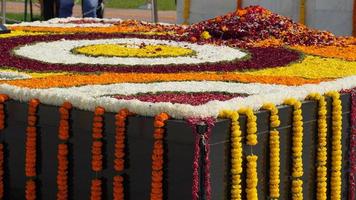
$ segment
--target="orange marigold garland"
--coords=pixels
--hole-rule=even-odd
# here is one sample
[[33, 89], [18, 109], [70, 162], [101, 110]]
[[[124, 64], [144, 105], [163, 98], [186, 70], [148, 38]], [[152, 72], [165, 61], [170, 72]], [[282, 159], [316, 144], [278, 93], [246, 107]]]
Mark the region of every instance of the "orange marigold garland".
[[[92, 135], [93, 140], [91, 153], [92, 151], [92, 170], [97, 173], [103, 170], [103, 159], [102, 150], [103, 144], [102, 140], [103, 136], [103, 117], [105, 110], [101, 107], [97, 107], [95, 110], [93, 122]], [[92, 182], [91, 187], [91, 198], [92, 200], [101, 199], [102, 193], [101, 184], [102, 184], [100, 179], [99, 178], [95, 178]]]
[[57, 183], [57, 199], [59, 200], [63, 200], [68, 199], [68, 154], [69, 152], [67, 143], [69, 138], [69, 120], [70, 110], [72, 109], [72, 105], [68, 102], [64, 102], [62, 106], [61, 106], [59, 110], [60, 116], [60, 121], [59, 126], [58, 137], [61, 141], [61, 142], [58, 146], [58, 152], [57, 156], [58, 162]]
[[[125, 141], [126, 123], [127, 117], [132, 114], [127, 109], [123, 109], [119, 111], [119, 113], [115, 116], [116, 120], [115, 125], [116, 125], [115, 146], [115, 153], [114, 168], [117, 173], [118, 173], [124, 170], [125, 166], [125, 159], [124, 161], [125, 153]], [[124, 189], [123, 184], [124, 178], [120, 175], [116, 175], [118, 176], [114, 176], [113, 183], [113, 190], [114, 190], [113, 194], [114, 200], [123, 200], [124, 198]]]
[[[4, 171], [4, 148], [5, 148], [3, 143], [0, 143], [0, 199], [3, 199], [4, 195], [4, 186], [3, 177], [5, 172]], [[7, 99], [8, 101], [8, 96], [6, 95], [1, 94], [0, 97], [0, 130], [3, 130], [5, 127], [5, 117], [4, 104]]]
[[153, 136], [154, 136], [154, 144], [152, 156], [152, 173], [151, 194], [151, 200], [162, 200], [163, 198], [163, 169], [164, 157], [163, 159], [164, 150], [163, 141], [164, 135], [165, 129], [164, 131], [165, 122], [169, 119], [169, 115], [165, 113], [160, 113], [162, 114], [156, 115], [154, 122], [154, 128], [155, 128]]
[[26, 140], [25, 167], [25, 174], [27, 178], [26, 185], [26, 198], [27, 200], [31, 200], [36, 198], [36, 184], [35, 179], [37, 174], [36, 173], [36, 144], [37, 130], [36, 132], [37, 117], [36, 115], [38, 106], [40, 102], [36, 99], [32, 99], [29, 103], [28, 114], [28, 124], [26, 136]]

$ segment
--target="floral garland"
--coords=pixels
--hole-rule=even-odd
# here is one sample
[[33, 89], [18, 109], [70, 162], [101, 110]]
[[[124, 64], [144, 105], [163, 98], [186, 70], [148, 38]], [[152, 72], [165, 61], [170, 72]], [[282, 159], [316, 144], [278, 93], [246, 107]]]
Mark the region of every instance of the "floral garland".
[[318, 102], [318, 134], [317, 167], [317, 180], [316, 178], [317, 186], [316, 194], [317, 196], [317, 200], [326, 200], [327, 198], [327, 118], [327, 103], [324, 96], [321, 95], [317, 93], [311, 93], [307, 98], [307, 99], [314, 100]]
[[[105, 110], [101, 107], [97, 107], [95, 110], [94, 115], [92, 133], [93, 142], [92, 145], [92, 162], [91, 167], [92, 169], [96, 174], [103, 170], [103, 156], [102, 152], [103, 144], [102, 140], [103, 136], [103, 130], [104, 126], [103, 121], [104, 121], [103, 116], [105, 112]], [[101, 199], [102, 192], [101, 183], [102, 180], [97, 177], [94, 177], [96, 178], [92, 180], [91, 189], [91, 198], [92, 200], [97, 199]]]
[[350, 154], [349, 152], [350, 158], [350, 165], [349, 184], [349, 188], [350, 186], [349, 193], [349, 200], [352, 200], [356, 198], [356, 89], [352, 89], [350, 93], [351, 93], [351, 119], [351, 126], [350, 145]]
[[[258, 199], [257, 185], [258, 181], [257, 172], [257, 161], [258, 157], [257, 156], [252, 154], [252, 155], [247, 156], [247, 166], [246, 170], [247, 172], [246, 187], [247, 199], [250, 200], [254, 199]], [[254, 111], [250, 108], [242, 108], [237, 111], [241, 114], [242, 114], [246, 115], [247, 119], [247, 128], [246, 133], [247, 131], [246, 141], [247, 145], [253, 146], [258, 144], [257, 129], [257, 118], [254, 113]]]
[[269, 187], [269, 191], [270, 195], [268, 195], [272, 198], [278, 199], [280, 196], [279, 188], [280, 180], [280, 140], [279, 131], [276, 129], [280, 126], [280, 122], [278, 112], [278, 108], [272, 103], [267, 103], [262, 106], [262, 108], [270, 111], [270, 130], [269, 143], [270, 153], [269, 157], [270, 161], [269, 168], [270, 168]]
[[[0, 145], [0, 199], [3, 199], [4, 197], [4, 173], [5, 175], [4, 166], [4, 151], [5, 147], [4, 143], [1, 142]], [[6, 96], [8, 95], [0, 94], [0, 131], [4, 130], [5, 126], [5, 117], [4, 104], [6, 100], [10, 97]]]
[[239, 115], [237, 111], [223, 110], [225, 111], [220, 112], [219, 118], [227, 118], [231, 119], [231, 134], [230, 138], [231, 146], [231, 171], [230, 169], [231, 177], [231, 200], [241, 200], [242, 187], [241, 184], [241, 175], [243, 171], [242, 164], [243, 160], [242, 135], [238, 119], [239, 119]]
[[60, 118], [58, 134], [58, 137], [61, 142], [58, 146], [58, 152], [57, 157], [58, 161], [57, 182], [57, 199], [59, 200], [63, 200], [68, 199], [68, 167], [69, 163], [68, 156], [69, 151], [68, 147], [69, 131], [69, 122], [70, 112], [72, 108], [72, 105], [68, 102], [64, 102], [62, 106], [59, 108]]
[[303, 162], [302, 158], [303, 148], [303, 119], [302, 115], [301, 102], [293, 98], [292, 98], [285, 100], [284, 104], [289, 105], [293, 107], [293, 126], [292, 131], [293, 129], [292, 148], [293, 163], [292, 176], [292, 190], [291, 188], [292, 195], [292, 199], [295, 200], [299, 199], [303, 199], [303, 182], [302, 177], [304, 172], [303, 171]]
[[192, 0], [184, 0], [183, 3], [183, 24], [189, 24], [190, 11], [191, 1]]
[[[206, 200], [211, 200], [211, 193], [210, 170], [210, 157], [209, 159], [210, 151], [210, 146], [209, 142], [211, 134], [212, 129], [215, 124], [215, 119], [210, 117], [206, 118], [187, 118], [187, 122], [192, 129], [195, 136], [195, 143], [193, 165], [193, 176], [192, 199], [195, 200], [200, 199], [199, 194], [204, 195]], [[205, 157], [203, 159], [204, 166], [199, 166], [200, 164], [201, 145], [203, 146], [204, 150]], [[200, 183], [199, 178], [199, 169], [202, 167], [204, 168], [204, 174], [200, 175], [204, 177], [204, 183]], [[198, 125], [206, 125], [206, 129], [204, 133], [198, 132]], [[204, 184], [204, 192], [199, 189], [200, 184]]]
[[163, 195], [163, 178], [164, 156], [164, 140], [163, 142], [165, 129], [164, 128], [166, 122], [169, 118], [169, 115], [165, 113], [161, 113], [155, 117], [154, 124], [154, 128], [155, 128], [153, 136], [154, 136], [154, 144], [152, 156], [152, 171], [151, 196], [151, 200], [161, 200], [164, 198]]
[[[121, 109], [115, 117], [116, 119], [115, 126], [116, 124], [115, 146], [115, 151], [114, 156], [115, 154], [114, 165], [114, 170], [118, 173], [119, 173], [124, 170], [125, 166], [125, 139], [126, 125], [126, 121], [128, 116], [133, 115], [126, 109]], [[124, 200], [124, 185], [123, 187], [124, 177], [121, 175], [116, 175], [113, 179], [113, 194], [114, 200]]]
[[37, 174], [36, 171], [36, 155], [37, 151], [36, 148], [37, 130], [36, 126], [37, 122], [37, 110], [40, 103], [38, 99], [33, 99], [29, 101], [28, 114], [28, 125], [26, 131], [26, 142], [25, 147], [26, 145], [25, 160], [25, 174], [27, 178], [26, 183], [26, 196], [26, 200], [32, 200], [36, 199], [36, 184], [35, 179]]
[[237, 111], [241, 114], [242, 114], [246, 115], [247, 119], [247, 130], [246, 143], [251, 146], [257, 145], [258, 142], [257, 137], [257, 121], [256, 123], [257, 118], [251, 108], [242, 108]]
[[246, 189], [247, 199], [250, 200], [258, 200], [258, 196], [257, 187], [258, 183], [257, 168], [257, 161], [258, 157], [255, 155], [250, 155], [246, 157], [247, 161], [247, 166], [246, 170], [247, 174], [246, 181], [247, 182]]
[[331, 170], [330, 193], [331, 199], [341, 199], [342, 181], [341, 173], [342, 167], [342, 103], [340, 99], [340, 95], [337, 91], [333, 91], [326, 94], [326, 95], [332, 98], [332, 140], [331, 163]]

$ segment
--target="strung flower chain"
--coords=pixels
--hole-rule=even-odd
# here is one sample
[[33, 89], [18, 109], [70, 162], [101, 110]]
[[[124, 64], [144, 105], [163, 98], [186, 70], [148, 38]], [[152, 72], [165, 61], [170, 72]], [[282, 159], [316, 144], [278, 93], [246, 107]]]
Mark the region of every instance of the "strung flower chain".
[[242, 6], [243, 0], [237, 0], [237, 9], [242, 9]]
[[165, 113], [161, 113], [155, 117], [154, 124], [154, 128], [155, 128], [153, 136], [154, 136], [154, 144], [152, 156], [152, 173], [151, 194], [151, 200], [162, 200], [163, 198], [163, 180], [164, 150], [164, 146], [163, 141], [164, 135], [165, 129], [164, 131], [165, 122], [169, 119], [169, 115]]
[[247, 135], [246, 140], [247, 138], [247, 144], [252, 146], [257, 145], [258, 142], [257, 137], [257, 121], [256, 123], [257, 118], [254, 114], [253, 110], [250, 108], [241, 108], [238, 112], [247, 116]]
[[[5, 148], [3, 143], [0, 143], [0, 199], [3, 199], [4, 197], [4, 184], [3, 177], [5, 172], [4, 171], [4, 148]], [[8, 101], [8, 96], [6, 95], [1, 94], [0, 97], [0, 131], [4, 129], [5, 127], [5, 117], [4, 104], [7, 99]]]
[[280, 126], [280, 122], [277, 108], [274, 104], [270, 103], [267, 103], [262, 106], [262, 108], [270, 111], [270, 134], [269, 138], [270, 158], [270, 164], [269, 169], [270, 167], [269, 187], [270, 197], [278, 199], [280, 196], [279, 188], [280, 180], [280, 140], [279, 131], [276, 129]]
[[27, 178], [26, 185], [26, 190], [25, 192], [26, 200], [32, 200], [36, 199], [36, 187], [35, 178], [37, 174], [36, 173], [36, 143], [37, 131], [36, 127], [37, 121], [37, 109], [39, 104], [40, 104], [39, 100], [35, 99], [33, 99], [29, 101], [28, 113], [28, 124], [26, 132], [26, 145], [25, 143], [26, 148], [25, 157], [25, 174]]
[[329, 92], [325, 95], [332, 97], [332, 140], [331, 163], [331, 179], [330, 183], [331, 195], [331, 199], [341, 199], [342, 179], [341, 175], [342, 165], [342, 141], [341, 143], [342, 137], [342, 106], [340, 98], [340, 94], [338, 92], [332, 91], [334, 92]]
[[[116, 120], [115, 125], [116, 125], [115, 146], [115, 151], [114, 168], [117, 173], [119, 173], [124, 170], [125, 166], [125, 141], [126, 123], [127, 117], [132, 114], [126, 109], [123, 109], [119, 111], [119, 113], [115, 115]], [[123, 200], [124, 198], [124, 189], [123, 184], [124, 178], [120, 175], [116, 175], [118, 176], [114, 176], [113, 183], [113, 190], [114, 190], [113, 194], [114, 200]]]
[[303, 169], [303, 162], [302, 158], [303, 146], [303, 119], [302, 115], [301, 102], [293, 98], [284, 101], [284, 104], [292, 106], [294, 110], [293, 111], [293, 126], [292, 131], [293, 129], [292, 148], [293, 163], [292, 176], [292, 199], [295, 200], [303, 199], [303, 182], [301, 178], [302, 178], [304, 172]]
[[307, 99], [318, 101], [318, 139], [317, 162], [317, 190], [316, 192], [317, 200], [326, 200], [327, 198], [327, 118], [326, 120], [327, 114], [327, 103], [324, 96], [321, 95], [317, 93], [313, 93], [309, 95]]
[[58, 146], [58, 152], [57, 157], [58, 161], [57, 182], [57, 199], [59, 200], [63, 200], [68, 199], [68, 154], [69, 152], [67, 143], [69, 138], [69, 120], [70, 110], [72, 109], [72, 105], [68, 102], [64, 102], [62, 106], [61, 106], [59, 110], [60, 116], [60, 120], [58, 133], [58, 137], [61, 141], [61, 142]]
[[[257, 158], [259, 158], [255, 155], [250, 155], [248, 156], [247, 157], [247, 174], [246, 187], [247, 199], [250, 200], [258, 199], [257, 185], [258, 181], [257, 172]], [[238, 112], [247, 116], [247, 130], [246, 143], [251, 146], [257, 145], [258, 144], [257, 135], [257, 118], [251, 108], [241, 108]]]
[[231, 176], [231, 200], [240, 200], [242, 191], [241, 184], [241, 175], [243, 171], [242, 165], [243, 157], [242, 159], [243, 154], [242, 143], [242, 135], [238, 119], [239, 119], [239, 115], [238, 112], [234, 111], [225, 110], [221, 112], [220, 113], [219, 117], [222, 118], [230, 118], [231, 120], [231, 134], [230, 138], [231, 144], [231, 172], [230, 170]]
[[[92, 170], [96, 173], [97, 173], [103, 170], [103, 159], [102, 150], [103, 144], [102, 140], [103, 136], [103, 116], [105, 112], [104, 108], [98, 106], [95, 110], [94, 115], [92, 133], [93, 142], [92, 145]], [[101, 185], [102, 185], [101, 181], [99, 178], [95, 178], [92, 182], [91, 187], [91, 200], [97, 200], [101, 199], [102, 193]]]
[[354, 90], [351, 90], [351, 106], [352, 104], [351, 111], [351, 126], [350, 145], [350, 149], [349, 153], [350, 157], [350, 165], [349, 184], [350, 187], [349, 192], [349, 200], [354, 200], [356, 197], [356, 89], [352, 89]]
[[257, 187], [258, 183], [257, 170], [257, 161], [258, 157], [255, 155], [251, 155], [246, 157], [247, 161], [247, 170], [246, 168], [247, 174], [247, 181], [246, 179], [247, 184], [246, 189], [247, 199], [250, 200], [258, 200], [258, 196]]

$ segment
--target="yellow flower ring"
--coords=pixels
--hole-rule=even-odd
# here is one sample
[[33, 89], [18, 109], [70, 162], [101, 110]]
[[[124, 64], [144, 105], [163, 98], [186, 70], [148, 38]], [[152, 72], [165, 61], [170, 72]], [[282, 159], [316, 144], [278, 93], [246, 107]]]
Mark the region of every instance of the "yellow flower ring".
[[71, 51], [74, 53], [97, 57], [101, 56], [108, 57], [132, 57], [145, 58], [168, 57], [189, 56], [195, 56], [195, 51], [191, 49], [187, 48], [167, 45], [145, 45], [139, 46], [141, 45], [123, 44], [99, 44], [97, 45], [90, 45], [76, 48]]

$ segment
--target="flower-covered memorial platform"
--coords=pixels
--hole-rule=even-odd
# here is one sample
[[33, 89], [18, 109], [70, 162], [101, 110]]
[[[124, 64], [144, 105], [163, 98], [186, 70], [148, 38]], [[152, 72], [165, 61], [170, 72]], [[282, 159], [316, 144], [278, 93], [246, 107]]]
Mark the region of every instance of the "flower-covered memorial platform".
[[252, 6], [192, 25], [152, 24], [133, 20], [72, 18], [10, 25], [11, 33], [0, 35], [0, 199], [153, 199], [208, 199], [343, 199], [354, 200], [356, 196], [356, 80], [356, 39], [351, 37], [337, 37], [328, 32], [311, 29], [258, 6]]

